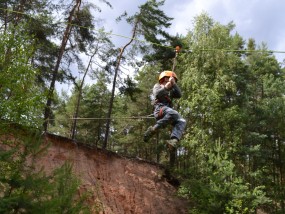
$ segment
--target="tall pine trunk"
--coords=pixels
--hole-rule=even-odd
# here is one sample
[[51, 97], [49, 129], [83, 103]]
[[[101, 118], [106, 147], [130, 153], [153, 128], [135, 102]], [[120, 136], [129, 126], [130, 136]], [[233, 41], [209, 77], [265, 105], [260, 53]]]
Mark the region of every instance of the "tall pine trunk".
[[93, 57], [96, 55], [98, 49], [96, 47], [96, 50], [92, 56], [91, 56], [86, 69], [84, 75], [80, 84], [78, 88], [79, 91], [78, 94], [77, 102], [75, 108], [74, 116], [72, 125], [71, 134], [71, 139], [74, 140], [75, 140], [77, 121], [80, 105], [81, 98], [82, 94], [82, 91], [86, 75], [87, 75], [89, 68], [92, 62]]
[[112, 111], [113, 107], [114, 98], [116, 83], [118, 72], [122, 56], [125, 50], [133, 41], [136, 35], [136, 33], [138, 25], [138, 20], [134, 23], [133, 34], [130, 41], [122, 48], [121, 47], [120, 53], [118, 57], [117, 63], [116, 65], [114, 77], [113, 81], [112, 90], [109, 107], [108, 109], [107, 118], [106, 129], [104, 142], [102, 148], [105, 149], [106, 149], [108, 141], [109, 133], [111, 118]]
[[81, 0], [76, 0], [76, 2], [74, 6], [70, 12], [70, 14], [68, 18], [68, 22], [63, 36], [60, 48], [59, 53], [55, 67], [52, 74], [52, 79], [50, 85], [50, 87], [48, 93], [47, 100], [44, 112], [44, 122], [43, 127], [45, 132], [47, 132], [48, 128], [48, 124], [51, 113], [51, 107], [53, 96], [54, 91], [55, 87], [55, 84], [57, 80], [59, 68], [65, 49], [66, 45], [70, 35], [70, 33], [72, 29], [72, 20], [76, 13], [76, 11], [78, 11], [81, 4]]

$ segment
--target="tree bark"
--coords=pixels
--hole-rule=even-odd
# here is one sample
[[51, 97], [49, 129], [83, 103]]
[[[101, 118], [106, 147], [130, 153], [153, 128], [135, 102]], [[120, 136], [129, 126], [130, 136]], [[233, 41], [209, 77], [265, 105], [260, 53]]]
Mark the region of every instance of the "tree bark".
[[78, 11], [81, 4], [81, 0], [76, 0], [76, 3], [70, 12], [70, 14], [68, 18], [68, 22], [63, 36], [60, 48], [59, 53], [55, 67], [52, 74], [52, 79], [50, 85], [50, 87], [48, 93], [47, 100], [44, 112], [44, 122], [43, 127], [45, 132], [47, 132], [49, 119], [50, 117], [51, 111], [51, 107], [53, 95], [55, 87], [55, 84], [57, 80], [58, 72], [59, 68], [65, 49], [66, 45], [70, 35], [70, 33], [72, 29], [72, 21], [77, 9]]
[[106, 128], [105, 137], [104, 142], [102, 148], [105, 149], [106, 149], [108, 141], [109, 133], [111, 118], [112, 111], [113, 107], [114, 98], [116, 83], [118, 72], [122, 56], [125, 50], [133, 41], [136, 35], [136, 33], [138, 25], [138, 19], [135, 23], [133, 30], [133, 34], [130, 41], [122, 48], [121, 47], [120, 53], [118, 57], [117, 63], [116, 65], [114, 77], [113, 81], [112, 90], [110, 101], [110, 104], [108, 110]]
[[75, 134], [77, 124], [77, 120], [80, 104], [81, 97], [82, 93], [82, 89], [84, 84], [85, 78], [88, 72], [90, 66], [92, 62], [93, 57], [96, 55], [98, 49], [96, 47], [96, 50], [92, 56], [91, 56], [86, 69], [80, 85], [79, 88], [79, 89], [76, 107], [75, 108], [75, 112], [73, 118], [74, 116], [73, 121], [73, 123], [71, 131], [71, 139], [74, 140], [75, 140], [75, 136], [76, 132]]

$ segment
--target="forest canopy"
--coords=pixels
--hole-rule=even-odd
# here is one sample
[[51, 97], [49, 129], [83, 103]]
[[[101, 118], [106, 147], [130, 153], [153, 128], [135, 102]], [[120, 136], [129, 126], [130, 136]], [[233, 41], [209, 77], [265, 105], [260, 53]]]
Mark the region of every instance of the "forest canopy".
[[[108, 0], [94, 3], [82, 0], [66, 1], [55, 4], [51, 1], [36, 1], [32, 4], [27, 1], [16, 2], [11, 0], [0, 3], [0, 92], [0, 120], [2, 129], [8, 124], [15, 123], [70, 138], [76, 142], [80, 142], [92, 147], [107, 149], [126, 156], [136, 157], [166, 165], [168, 152], [164, 144], [169, 130], [162, 131], [148, 143], [143, 142], [143, 132], [156, 121], [150, 114], [152, 113], [151, 92], [160, 72], [164, 70], [172, 70], [175, 61], [175, 70], [183, 95], [180, 100], [175, 101], [175, 107], [187, 121], [187, 126], [176, 155], [176, 166], [171, 169], [181, 181], [179, 193], [194, 203], [193, 213], [255, 213], [257, 209], [262, 209], [270, 213], [285, 213], [285, 187], [284, 183], [285, 157], [285, 92], [284, 69], [271, 51], [267, 49], [266, 43], [256, 44], [254, 37], [246, 40], [236, 32], [234, 21], [224, 25], [212, 19], [206, 12], [195, 17], [192, 28], [184, 35], [170, 35], [167, 30], [171, 25], [172, 18], [167, 16], [161, 8], [165, 1], [148, 1], [140, 6], [136, 14], [123, 14], [118, 20], [125, 19], [132, 29], [124, 47], [115, 47], [111, 37], [112, 33], [97, 27], [96, 13], [100, 13], [100, 3], [112, 7]], [[59, 93], [56, 86], [60, 83], [70, 84], [70, 91]], [[177, 46], [182, 48], [175, 59], [175, 50]]]

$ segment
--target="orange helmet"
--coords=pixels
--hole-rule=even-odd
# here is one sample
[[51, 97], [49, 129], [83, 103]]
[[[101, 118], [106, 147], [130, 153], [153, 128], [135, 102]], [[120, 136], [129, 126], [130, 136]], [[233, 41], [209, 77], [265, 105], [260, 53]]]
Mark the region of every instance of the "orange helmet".
[[160, 73], [159, 77], [159, 81], [160, 81], [165, 77], [174, 77], [177, 83], [178, 79], [177, 76], [174, 72], [170, 71], [164, 71]]

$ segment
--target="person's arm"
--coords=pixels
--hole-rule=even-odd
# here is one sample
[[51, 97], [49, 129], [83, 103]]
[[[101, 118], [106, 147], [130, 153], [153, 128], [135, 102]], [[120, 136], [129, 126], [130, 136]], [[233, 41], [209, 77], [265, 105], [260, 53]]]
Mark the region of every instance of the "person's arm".
[[181, 90], [180, 89], [176, 83], [175, 79], [174, 77], [170, 77], [169, 82], [170, 84], [171, 82], [171, 97], [174, 98], [181, 98], [182, 96]]
[[174, 98], [181, 98], [182, 97], [182, 93], [178, 85], [176, 84], [174, 85], [173, 85], [171, 93], [171, 96]]
[[161, 85], [157, 83], [157, 84], [154, 85], [153, 90], [153, 94], [155, 98], [155, 99], [159, 99], [159, 98], [163, 97], [168, 94], [168, 89], [164, 86]]

